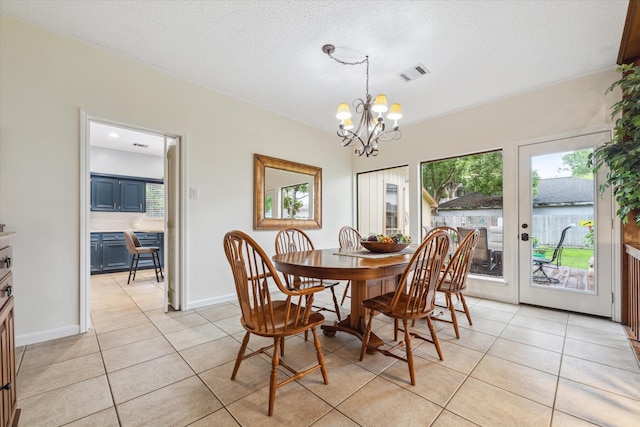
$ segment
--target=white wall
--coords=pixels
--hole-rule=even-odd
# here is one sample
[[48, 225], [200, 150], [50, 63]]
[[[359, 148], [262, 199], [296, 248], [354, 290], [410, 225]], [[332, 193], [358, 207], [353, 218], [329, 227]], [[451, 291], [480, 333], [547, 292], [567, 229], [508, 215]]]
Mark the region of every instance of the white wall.
[[[379, 156], [372, 158], [357, 158], [354, 162], [354, 172], [380, 169], [409, 163], [410, 218], [419, 218], [421, 188], [419, 170], [420, 162], [491, 150], [504, 149], [504, 203], [505, 281], [469, 280], [468, 294], [517, 303], [518, 296], [516, 283], [517, 239], [518, 231], [516, 193], [518, 145], [525, 141], [605, 126], [613, 127], [609, 114], [611, 105], [620, 97], [619, 93], [605, 94], [606, 89], [619, 78], [612, 63], [612, 68], [558, 84], [471, 108], [402, 128], [403, 135], [400, 140], [381, 144]], [[410, 235], [420, 236], [419, 221], [412, 221]], [[471, 71], [468, 78], [474, 78]], [[429, 102], [427, 95], [424, 102]]]
[[331, 190], [352, 187], [352, 153], [341, 148], [335, 137], [164, 73], [156, 69], [83, 43], [30, 26], [5, 16], [0, 16], [0, 222], [7, 224], [5, 231], [17, 231], [13, 241], [15, 258], [16, 336], [18, 345], [75, 333], [79, 330], [80, 110], [93, 116], [165, 133], [183, 135], [186, 155], [186, 186], [200, 189], [199, 200], [187, 199], [186, 235], [187, 304], [201, 304], [235, 295], [230, 271], [222, 249], [223, 233], [237, 228], [251, 233], [269, 254], [273, 254], [276, 231], [253, 231], [253, 153], [259, 153], [323, 168], [323, 229], [309, 232], [318, 247], [336, 247], [339, 228], [352, 222], [352, 192]]
[[96, 173], [141, 177], [146, 178], [163, 179], [164, 171], [164, 161], [163, 157], [142, 154], [120, 150], [116, 150], [91, 146], [90, 151], [90, 171]]

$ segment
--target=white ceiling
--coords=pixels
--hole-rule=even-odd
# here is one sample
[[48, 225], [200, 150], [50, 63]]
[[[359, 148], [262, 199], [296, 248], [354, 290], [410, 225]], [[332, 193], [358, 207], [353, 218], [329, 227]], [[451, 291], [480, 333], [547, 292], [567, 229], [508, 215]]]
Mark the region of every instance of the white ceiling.
[[[346, 61], [356, 61], [370, 55], [370, 93], [385, 93], [390, 102], [401, 102], [404, 112], [401, 126], [615, 66], [628, 4], [628, 0], [504, 1], [142, 1], [56, 0], [27, 1], [1, 0], [0, 12], [45, 28], [72, 36], [137, 60], [204, 86], [328, 132], [336, 131], [335, 110], [339, 102], [349, 102], [365, 95], [365, 66], [340, 66], [320, 50], [327, 42], [336, 45], [335, 56]], [[399, 72], [420, 63], [432, 72], [408, 84], [399, 77]]]
[[90, 124], [90, 145], [104, 148], [113, 149], [160, 157], [164, 155], [164, 137], [159, 135], [129, 129], [92, 121]]

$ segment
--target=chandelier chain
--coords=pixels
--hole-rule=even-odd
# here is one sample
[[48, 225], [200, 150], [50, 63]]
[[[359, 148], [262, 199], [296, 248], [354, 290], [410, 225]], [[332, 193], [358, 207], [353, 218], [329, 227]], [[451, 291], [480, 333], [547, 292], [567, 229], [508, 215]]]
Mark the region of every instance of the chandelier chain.
[[339, 63], [343, 65], [357, 65], [366, 64], [366, 95], [369, 95], [369, 57], [370, 56], [366, 55], [364, 60], [353, 62], [349, 62], [341, 60], [335, 57], [330, 53], [332, 52], [326, 52], [326, 53], [330, 58]]

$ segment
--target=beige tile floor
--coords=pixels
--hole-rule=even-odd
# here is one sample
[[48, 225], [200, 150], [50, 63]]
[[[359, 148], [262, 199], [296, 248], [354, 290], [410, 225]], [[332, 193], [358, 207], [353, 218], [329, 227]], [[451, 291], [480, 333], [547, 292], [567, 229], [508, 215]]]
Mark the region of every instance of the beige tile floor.
[[[314, 426], [384, 426], [388, 425], [451, 426], [585, 426], [589, 425], [624, 426], [640, 425], [640, 368], [619, 324], [576, 314], [469, 298], [474, 323], [472, 327], [461, 317], [461, 338], [456, 340], [450, 323], [436, 322], [445, 360], [439, 361], [432, 343], [415, 341], [417, 385], [409, 385], [407, 365], [377, 353], [359, 361], [359, 340], [342, 332], [331, 338], [320, 335], [328, 369], [330, 385], [324, 385], [318, 371], [278, 389], [274, 416], [267, 417], [270, 360], [264, 356], [245, 359], [234, 382], [229, 377], [244, 333], [238, 322], [239, 309], [233, 302], [181, 312], [163, 313], [161, 288], [153, 280], [153, 273], [144, 271], [132, 285], [126, 285], [126, 273], [92, 276], [92, 329], [88, 333], [19, 348], [17, 385], [22, 426], [265, 426], [269, 425]], [[299, 336], [287, 339], [286, 352], [288, 363], [298, 369], [315, 361], [314, 346]], [[373, 324], [381, 338], [392, 339], [390, 322], [380, 315]], [[316, 299], [328, 305], [331, 299], [327, 291]], [[256, 349], [263, 341], [252, 338], [249, 345]]]

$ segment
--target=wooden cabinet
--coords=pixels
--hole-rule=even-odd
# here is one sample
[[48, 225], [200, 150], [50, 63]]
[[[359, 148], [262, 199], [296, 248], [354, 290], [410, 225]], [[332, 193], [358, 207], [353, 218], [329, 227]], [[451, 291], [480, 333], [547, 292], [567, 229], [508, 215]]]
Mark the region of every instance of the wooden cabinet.
[[0, 233], [0, 427], [17, 426], [20, 412], [17, 406], [16, 377], [15, 343], [14, 332], [14, 299], [12, 295], [13, 289], [13, 275], [11, 271], [11, 266], [13, 259], [11, 247], [6, 245], [6, 233]]

